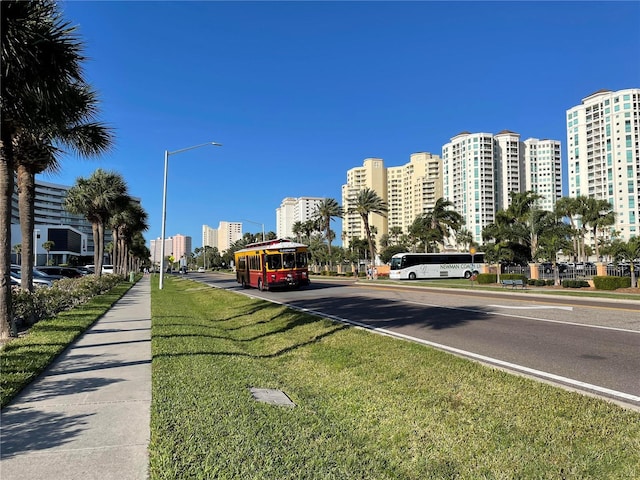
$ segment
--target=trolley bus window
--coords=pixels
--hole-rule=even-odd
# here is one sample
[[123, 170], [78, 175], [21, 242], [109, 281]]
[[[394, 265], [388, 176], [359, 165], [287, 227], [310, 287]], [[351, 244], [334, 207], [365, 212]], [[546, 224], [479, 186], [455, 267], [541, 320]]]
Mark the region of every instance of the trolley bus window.
[[307, 253], [305, 252], [301, 252], [296, 254], [296, 267], [299, 268], [303, 268], [307, 266]]
[[282, 268], [282, 256], [279, 254], [273, 254], [267, 256], [267, 263], [268, 269], [274, 270]]
[[294, 268], [295, 264], [295, 254], [293, 253], [284, 253], [283, 256], [283, 265], [285, 269], [289, 269]]

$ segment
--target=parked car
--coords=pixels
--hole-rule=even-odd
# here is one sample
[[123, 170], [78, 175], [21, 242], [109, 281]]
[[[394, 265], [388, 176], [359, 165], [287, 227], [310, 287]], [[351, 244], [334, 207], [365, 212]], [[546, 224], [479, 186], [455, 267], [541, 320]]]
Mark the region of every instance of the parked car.
[[[55, 279], [44, 274], [34, 269], [33, 274], [33, 285], [37, 287], [44, 287], [42, 286], [51, 287]], [[21, 284], [21, 268], [12, 266], [10, 273], [12, 284], [14, 284], [14, 282], [19, 285]]]
[[76, 278], [84, 275], [77, 269], [72, 267], [50, 266], [41, 266], [36, 269], [47, 275], [51, 276], [56, 275], [61, 277], [72, 278]]
[[206, 271], [204, 267], [199, 267], [197, 270], [198, 273], [205, 273]]

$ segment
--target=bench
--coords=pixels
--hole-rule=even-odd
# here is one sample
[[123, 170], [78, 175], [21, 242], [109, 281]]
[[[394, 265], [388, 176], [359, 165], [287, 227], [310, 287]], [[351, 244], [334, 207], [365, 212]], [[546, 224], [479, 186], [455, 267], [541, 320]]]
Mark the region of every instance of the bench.
[[513, 289], [519, 287], [523, 289], [525, 288], [525, 284], [523, 280], [519, 279], [514, 279], [512, 280], [510, 279], [506, 279], [501, 281], [502, 286], [503, 288], [509, 286]]

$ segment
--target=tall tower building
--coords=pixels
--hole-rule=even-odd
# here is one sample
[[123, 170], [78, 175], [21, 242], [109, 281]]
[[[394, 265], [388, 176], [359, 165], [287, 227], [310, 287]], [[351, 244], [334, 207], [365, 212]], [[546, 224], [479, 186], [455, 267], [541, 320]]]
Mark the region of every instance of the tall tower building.
[[638, 236], [640, 229], [640, 88], [632, 88], [618, 91], [600, 90], [582, 99], [581, 104], [567, 110], [567, 149], [569, 184], [569, 197], [577, 197], [582, 195], [608, 201], [616, 213], [615, 226], [611, 227], [625, 240]]
[[557, 200], [562, 197], [562, 175], [561, 142], [556, 140], [541, 140], [534, 138], [529, 138], [524, 141], [525, 191], [533, 191], [542, 197], [536, 203], [537, 207], [543, 210], [553, 211]]
[[399, 227], [405, 235], [417, 216], [424, 214], [431, 210], [438, 199], [443, 196], [442, 179], [442, 161], [440, 157], [427, 152], [420, 152], [410, 155], [410, 162], [405, 165], [387, 168], [387, 201], [389, 206], [388, 219], [388, 228]]
[[[171, 237], [172, 243], [172, 248], [171, 252], [176, 261], [179, 261], [181, 265], [186, 264], [186, 259], [188, 259], [192, 252], [192, 237], [179, 234], [177, 234]], [[182, 262], [182, 259], [185, 259], [185, 263]]]
[[276, 211], [277, 231], [276, 233], [278, 238], [294, 238], [293, 229], [293, 225], [297, 222], [305, 222], [313, 218], [316, 212], [318, 204], [324, 200], [324, 198], [318, 197], [298, 197], [300, 198], [286, 197], [282, 202], [280, 206]]
[[[366, 238], [363, 222], [359, 214], [355, 213], [347, 213], [351, 207], [355, 205], [356, 198], [359, 192], [367, 188], [371, 189], [386, 202], [388, 202], [387, 189], [387, 171], [384, 166], [384, 161], [380, 158], [368, 158], [363, 161], [363, 166], [354, 168], [347, 171], [347, 183], [342, 186], [342, 206], [345, 212], [343, 219], [343, 247], [348, 247], [351, 238]], [[373, 213], [369, 219], [369, 224], [377, 230], [376, 239], [380, 239], [381, 235], [388, 233], [388, 218]]]
[[494, 166], [496, 174], [495, 183], [496, 202], [500, 209], [507, 209], [511, 202], [509, 195], [510, 192], [520, 192], [524, 191], [524, 155], [521, 147], [520, 134], [507, 130], [503, 130], [494, 136]]
[[218, 230], [211, 227], [207, 225], [202, 225], [202, 247], [207, 246], [211, 247], [218, 248]]
[[[499, 187], [496, 180], [495, 156], [495, 143], [492, 133], [478, 133], [462, 132], [451, 138], [450, 142], [444, 145], [442, 150], [443, 170], [443, 186], [444, 198], [453, 203], [453, 209], [463, 216], [465, 223], [465, 228], [471, 232], [475, 242], [482, 244], [482, 229], [487, 225], [494, 222], [498, 196], [497, 191]], [[503, 143], [505, 146], [507, 138]]]
[[218, 228], [218, 248], [221, 253], [229, 249], [232, 244], [242, 238], [242, 223], [238, 222], [232, 222], [220, 221]]

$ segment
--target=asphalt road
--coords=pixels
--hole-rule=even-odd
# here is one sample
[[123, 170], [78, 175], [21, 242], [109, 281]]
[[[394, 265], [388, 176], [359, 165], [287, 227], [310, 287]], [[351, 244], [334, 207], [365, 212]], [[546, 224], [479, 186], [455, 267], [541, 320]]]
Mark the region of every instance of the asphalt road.
[[314, 280], [310, 287], [292, 291], [260, 292], [254, 289], [242, 289], [229, 274], [190, 274], [193, 280], [203, 281], [213, 286], [273, 301], [328, 317], [399, 336], [499, 367], [616, 401], [640, 409], [640, 302], [548, 296], [510, 291], [496, 292], [424, 288], [372, 284], [367, 282]]

